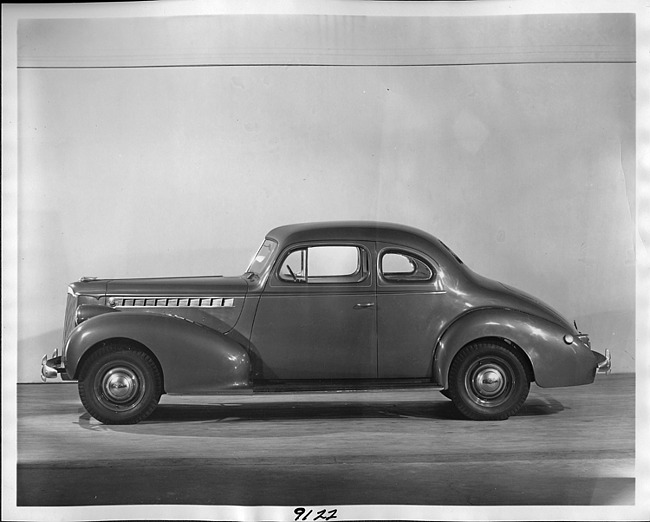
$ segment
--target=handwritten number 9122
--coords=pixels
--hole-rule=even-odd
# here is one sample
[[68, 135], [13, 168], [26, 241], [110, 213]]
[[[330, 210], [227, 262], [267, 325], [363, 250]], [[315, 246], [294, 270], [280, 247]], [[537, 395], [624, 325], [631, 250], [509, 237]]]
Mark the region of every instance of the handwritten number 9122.
[[[307, 508], [299, 507], [293, 510], [296, 517], [293, 521], [304, 521], [311, 520], [316, 521], [321, 520], [328, 521], [337, 518], [337, 510], [335, 509], [328, 511], [325, 509], [318, 511], [314, 514], [314, 510], [307, 511]], [[309, 518], [313, 515], [313, 518]]]

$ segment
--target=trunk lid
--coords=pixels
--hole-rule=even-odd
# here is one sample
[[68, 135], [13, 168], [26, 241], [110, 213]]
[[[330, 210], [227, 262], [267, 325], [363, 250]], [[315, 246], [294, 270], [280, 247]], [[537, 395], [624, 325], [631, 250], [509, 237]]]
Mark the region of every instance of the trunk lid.
[[541, 300], [523, 291], [509, 285], [472, 273], [472, 277], [478, 285], [488, 291], [486, 293], [489, 297], [489, 304], [518, 310], [531, 315], [538, 316], [565, 328], [569, 331], [574, 332], [575, 330], [574, 326], [552, 307]]

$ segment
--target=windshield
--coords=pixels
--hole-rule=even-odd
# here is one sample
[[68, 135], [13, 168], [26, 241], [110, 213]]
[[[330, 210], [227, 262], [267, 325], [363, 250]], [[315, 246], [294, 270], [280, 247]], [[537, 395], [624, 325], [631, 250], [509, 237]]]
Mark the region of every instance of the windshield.
[[261, 246], [251, 262], [247, 270], [247, 273], [253, 273], [259, 276], [265, 271], [278, 244], [274, 240], [266, 239]]

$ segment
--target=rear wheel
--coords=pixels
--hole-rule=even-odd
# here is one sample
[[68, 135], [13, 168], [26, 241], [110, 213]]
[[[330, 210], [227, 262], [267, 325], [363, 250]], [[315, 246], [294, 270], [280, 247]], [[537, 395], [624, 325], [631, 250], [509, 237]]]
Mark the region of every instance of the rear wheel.
[[452, 363], [449, 376], [449, 396], [459, 411], [465, 416], [474, 420], [504, 420], [513, 415], [523, 406], [529, 392], [530, 382], [526, 368], [526, 363], [522, 355], [497, 342], [478, 342], [467, 346], [460, 351]]
[[126, 344], [107, 344], [91, 355], [81, 368], [78, 385], [80, 398], [87, 411], [96, 419], [105, 424], [133, 424], [142, 421], [152, 413], [157, 405], [162, 392], [162, 378], [158, 367], [152, 358], [145, 352], [134, 348]]

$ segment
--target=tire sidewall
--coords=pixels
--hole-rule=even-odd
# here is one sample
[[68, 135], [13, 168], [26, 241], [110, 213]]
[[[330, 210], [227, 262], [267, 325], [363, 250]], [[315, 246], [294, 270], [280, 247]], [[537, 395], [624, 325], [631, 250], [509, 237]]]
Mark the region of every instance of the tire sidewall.
[[[474, 420], [504, 420], [518, 411], [524, 403], [529, 391], [530, 383], [522, 356], [502, 344], [494, 342], [482, 342], [472, 344], [462, 349], [452, 363], [449, 376], [449, 395], [457, 408], [464, 416]], [[472, 378], [480, 368], [489, 367], [497, 367], [502, 371], [505, 378], [504, 389], [499, 395], [492, 398], [481, 397], [474, 389], [472, 382]]]
[[[92, 354], [80, 370], [80, 376], [78, 384], [80, 397], [85, 408], [94, 418], [105, 424], [130, 424], [139, 422], [150, 415], [156, 407], [161, 394], [161, 380], [159, 371], [155, 363], [149, 355], [139, 350], [135, 350], [128, 346], [118, 345], [104, 347]], [[106, 377], [112, 371], [122, 372], [133, 376], [137, 386], [132, 399], [121, 402], [114, 401], [104, 390]]]

